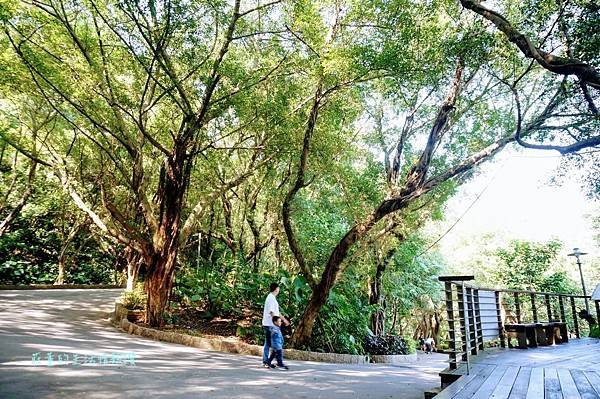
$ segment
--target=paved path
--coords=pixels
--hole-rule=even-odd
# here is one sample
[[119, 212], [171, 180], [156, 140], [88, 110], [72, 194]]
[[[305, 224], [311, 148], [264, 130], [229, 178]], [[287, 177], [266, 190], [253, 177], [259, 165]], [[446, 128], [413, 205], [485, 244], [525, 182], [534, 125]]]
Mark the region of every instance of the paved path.
[[[206, 351], [175, 344], [158, 342], [120, 332], [110, 325], [106, 318], [121, 290], [27, 290], [23, 291], [0, 291], [0, 399], [51, 398], [222, 398], [257, 399], [270, 398], [388, 398], [423, 399], [423, 392], [439, 384], [438, 372], [444, 367], [445, 355], [423, 356], [420, 364], [409, 367], [373, 365], [356, 366], [294, 361], [289, 361], [290, 371], [269, 370], [259, 367], [260, 358]], [[114, 353], [121, 355], [135, 352], [135, 365], [110, 356]], [[69, 355], [69, 362], [57, 362], [57, 356]], [[72, 365], [72, 354], [78, 354], [80, 365]], [[107, 354], [107, 364], [102, 364], [96, 357]], [[52, 351], [53, 363], [49, 367], [47, 357]], [[32, 356], [39, 353], [39, 363], [35, 365]], [[96, 356], [94, 365], [89, 362], [89, 355]]]

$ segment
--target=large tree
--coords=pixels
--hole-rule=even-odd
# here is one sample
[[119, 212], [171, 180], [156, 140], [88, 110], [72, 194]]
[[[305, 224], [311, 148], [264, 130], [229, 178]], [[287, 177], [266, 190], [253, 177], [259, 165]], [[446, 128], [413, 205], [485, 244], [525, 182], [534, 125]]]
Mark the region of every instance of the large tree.
[[[346, 18], [355, 20], [340, 22], [342, 26], [370, 30], [379, 30], [379, 34], [396, 34], [404, 40], [398, 45], [404, 49], [411, 49], [411, 38], [426, 36], [426, 32], [447, 29], [448, 40], [428, 41], [430, 55], [435, 55], [435, 45], [442, 46], [448, 51], [437, 75], [432, 73], [444, 85], [432, 84], [426, 80], [420, 82], [421, 96], [429, 95], [428, 101], [416, 101], [399, 116], [408, 128], [400, 131], [396, 144], [385, 158], [389, 177], [393, 177], [394, 186], [370, 214], [356, 221], [334, 247], [318, 279], [314, 279], [312, 295], [293, 338], [294, 344], [301, 345], [308, 341], [317, 315], [326, 302], [330, 291], [344, 273], [344, 265], [354, 245], [360, 240], [370, 235], [379, 222], [400, 211], [406, 211], [447, 184], [459, 181], [480, 163], [490, 158], [510, 142], [517, 141], [523, 144], [526, 137], [544, 137], [551, 124], [559, 118], [568, 117], [577, 122], [558, 128], [567, 133], [575, 131], [583, 125], [587, 128], [584, 134], [590, 134], [589, 128], [594, 122], [594, 117], [578, 111], [581, 103], [589, 102], [584, 91], [578, 96], [568, 91], [568, 82], [546, 75], [532, 64], [518, 58], [508, 42], [485, 31], [477, 20], [459, 17], [460, 11], [447, 3], [442, 10], [433, 5], [412, 8], [415, 14], [394, 2], [384, 12], [390, 21], [413, 19], [409, 24], [386, 25], [382, 20], [364, 21], [370, 15], [363, 10], [358, 16], [348, 12]], [[567, 152], [595, 145], [596, 141], [579, 136], [576, 143], [560, 151]], [[298, 170], [305, 174], [307, 144], [313, 138], [307, 128]], [[423, 15], [446, 15], [438, 26], [435, 21], [418, 22]], [[415, 109], [425, 110], [422, 119], [413, 122]], [[300, 172], [294, 189], [304, 187], [304, 182]], [[307, 125], [318, 124], [318, 115], [313, 113]], [[403, 88], [398, 95], [411, 98], [410, 92]], [[413, 27], [424, 27], [423, 31], [416, 32]], [[581, 78], [586, 73], [572, 72]], [[422, 133], [427, 127], [429, 132], [424, 138]], [[585, 71], [594, 70], [589, 66], [585, 66]], [[422, 150], [416, 151], [415, 145], [421, 146]]]
[[[213, 240], [221, 242], [236, 260], [252, 263], [257, 272], [263, 251], [271, 250], [278, 268], [291, 263], [305, 276], [312, 291], [293, 340], [300, 346], [310, 338], [316, 317], [354, 257], [366, 248], [382, 256], [428, 218], [475, 168], [514, 140], [549, 140], [552, 130], [575, 135], [580, 149], [594, 142], [585, 141], [597, 119], [580, 109], [593, 107], [593, 81], [573, 72], [584, 83], [578, 86], [540, 62], [529, 62], [507, 37], [487, 29], [479, 14], [465, 12], [456, 0], [429, 2], [405, 0], [355, 2], [336, 0], [253, 3], [239, 0], [230, 3], [165, 1], [54, 1], [6, 2], [0, 14], [4, 28], [0, 80], [12, 84], [2, 92], [2, 102], [12, 104], [2, 118], [24, 115], [24, 98], [52, 114], [53, 122], [42, 136], [18, 130], [18, 123], [0, 131], [4, 140], [38, 167], [48, 167], [70, 197], [107, 237], [124, 246], [133, 280], [139, 267], [146, 268], [147, 318], [150, 325], [160, 325], [180, 252], [194, 236], [213, 253]], [[309, 236], [320, 220], [307, 220], [312, 204], [327, 205], [320, 215], [333, 215], [336, 227], [317, 237]], [[385, 272], [384, 262], [375, 274], [373, 301], [377, 302], [377, 280]], [[527, 25], [544, 32], [554, 29], [536, 21]], [[568, 126], [555, 127], [555, 121], [569, 119]]]
[[[269, 12], [280, 2], [253, 4], [172, 1], [76, 2], [58, 1], [5, 3], [2, 8], [4, 71], [17, 84], [9, 98], [32, 96], [53, 110], [59, 119], [52, 135], [43, 137], [20, 137], [9, 132], [3, 136], [32, 160], [51, 169], [74, 201], [104, 233], [131, 250], [130, 262], [146, 267], [147, 320], [150, 325], [160, 325], [172, 283], [180, 244], [186, 241], [208, 204], [227, 189], [238, 184], [270, 156], [264, 148], [268, 139], [263, 130], [269, 120], [261, 84], [276, 77], [286, 59], [286, 49], [269, 43], [270, 30], [286, 31]], [[221, 182], [209, 168], [222, 158], [238, 159], [237, 169]], [[186, 192], [201, 182], [203, 194], [197, 203], [186, 204]], [[194, 171], [202, 161], [209, 172], [199, 175]]]

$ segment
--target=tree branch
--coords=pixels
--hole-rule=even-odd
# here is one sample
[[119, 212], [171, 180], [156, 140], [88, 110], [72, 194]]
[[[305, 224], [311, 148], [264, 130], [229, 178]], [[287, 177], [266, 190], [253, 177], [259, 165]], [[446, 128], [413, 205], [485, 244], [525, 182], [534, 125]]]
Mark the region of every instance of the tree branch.
[[508, 20], [502, 15], [481, 5], [481, 0], [460, 0], [460, 3], [466, 8], [482, 16], [493, 24], [506, 35], [509, 40], [516, 45], [527, 58], [533, 58], [539, 65], [553, 73], [564, 75], [574, 75], [578, 77], [580, 81], [596, 89], [600, 90], [600, 72], [585, 62], [572, 58], [567, 58], [554, 55], [543, 50], [533, 45], [528, 37], [514, 28]]

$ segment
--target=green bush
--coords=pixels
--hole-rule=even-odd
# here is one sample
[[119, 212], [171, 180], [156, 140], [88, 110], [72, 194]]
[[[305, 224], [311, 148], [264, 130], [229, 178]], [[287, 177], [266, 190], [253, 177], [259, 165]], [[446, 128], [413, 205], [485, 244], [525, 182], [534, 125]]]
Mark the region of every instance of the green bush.
[[124, 307], [131, 310], [145, 309], [146, 301], [146, 295], [142, 282], [136, 284], [135, 288], [132, 290], [126, 290], [122, 293], [121, 297], [121, 301]]
[[354, 278], [343, 279], [341, 283], [331, 291], [327, 303], [323, 308], [316, 320], [311, 341], [306, 349], [317, 351], [354, 354], [365, 354], [363, 343], [369, 332], [368, 326], [373, 309], [368, 303], [367, 295], [360, 295], [361, 290], [359, 289], [360, 281]]
[[408, 342], [401, 337], [393, 335], [381, 336], [369, 335], [364, 342], [364, 348], [366, 352], [372, 355], [406, 355], [410, 353], [410, 347]]
[[[0, 238], [0, 284], [26, 285], [31, 284], [52, 284], [58, 276], [58, 259], [66, 232], [60, 229], [62, 215], [55, 208], [45, 209], [32, 206], [26, 209], [15, 219], [9, 231]], [[68, 284], [107, 284], [113, 282], [113, 278], [115, 259], [101, 252], [99, 243], [93, 238], [89, 228], [82, 228], [67, 249], [65, 277], [64, 282]]]

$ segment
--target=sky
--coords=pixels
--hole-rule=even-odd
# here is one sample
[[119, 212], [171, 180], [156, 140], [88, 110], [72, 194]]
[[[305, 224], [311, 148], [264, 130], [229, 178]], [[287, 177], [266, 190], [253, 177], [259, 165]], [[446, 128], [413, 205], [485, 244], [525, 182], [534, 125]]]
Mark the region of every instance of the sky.
[[558, 166], [560, 158], [556, 152], [549, 152], [510, 148], [499, 154], [492, 163], [481, 166], [481, 173], [462, 186], [459, 191], [448, 203], [445, 221], [435, 224], [433, 230], [438, 232], [438, 237], [446, 232], [454, 222], [458, 222], [440, 242], [440, 250], [448, 256], [455, 250], [458, 243], [476, 235], [492, 233], [506, 237], [542, 242], [557, 238], [563, 241], [565, 254], [577, 247], [595, 257], [600, 256], [600, 248], [595, 248], [589, 215], [600, 215], [600, 203], [588, 199], [575, 179], [565, 179], [561, 186], [551, 185], [550, 179]]

